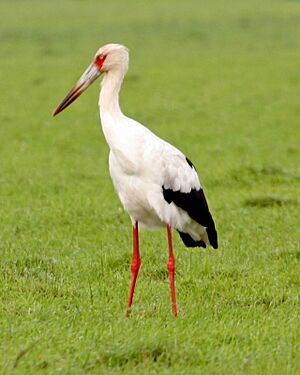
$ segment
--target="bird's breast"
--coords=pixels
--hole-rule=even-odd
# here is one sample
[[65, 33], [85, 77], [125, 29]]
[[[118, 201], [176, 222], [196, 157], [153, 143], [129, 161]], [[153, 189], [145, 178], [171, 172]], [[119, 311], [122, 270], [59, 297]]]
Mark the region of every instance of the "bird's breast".
[[123, 206], [130, 216], [132, 218], [138, 221], [148, 227], [157, 227], [163, 225], [152, 206], [148, 198], [149, 196], [149, 192], [153, 192], [153, 190], [160, 190], [160, 186], [147, 178], [147, 177], [136, 163], [130, 160], [120, 161], [113, 151], [110, 152], [109, 164], [110, 172], [115, 189]]

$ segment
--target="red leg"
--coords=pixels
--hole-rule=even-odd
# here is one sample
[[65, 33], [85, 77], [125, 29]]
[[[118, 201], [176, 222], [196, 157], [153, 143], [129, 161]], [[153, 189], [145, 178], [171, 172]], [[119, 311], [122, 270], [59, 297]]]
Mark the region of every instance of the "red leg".
[[131, 271], [132, 275], [130, 289], [128, 303], [127, 315], [129, 315], [131, 306], [132, 306], [133, 297], [136, 281], [138, 274], [141, 262], [139, 252], [139, 248], [138, 227], [138, 222], [136, 222], [133, 226], [133, 254], [131, 266]]
[[175, 260], [173, 252], [171, 227], [168, 223], [167, 225], [168, 236], [169, 254], [169, 260], [167, 266], [169, 272], [170, 280], [171, 295], [172, 303], [172, 307], [173, 313], [176, 318], [177, 315], [177, 306], [176, 302], [175, 285], [174, 278], [175, 280]]

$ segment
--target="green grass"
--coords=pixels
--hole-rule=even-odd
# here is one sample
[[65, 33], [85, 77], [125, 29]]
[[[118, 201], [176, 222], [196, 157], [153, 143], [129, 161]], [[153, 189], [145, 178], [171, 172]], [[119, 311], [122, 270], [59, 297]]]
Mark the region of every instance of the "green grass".
[[[0, 164], [0, 373], [35, 374], [61, 373], [66, 374], [300, 374], [300, 311], [299, 307], [300, 267], [299, 193], [300, 175], [299, 120], [300, 2], [295, 0], [254, 1], [132, 1], [2, 0], [0, 4], [1, 21], [0, 26]], [[96, 49], [107, 42], [125, 43], [131, 50], [131, 64], [121, 95], [123, 111], [181, 149], [196, 165], [218, 227], [220, 242], [220, 250], [186, 249], [176, 234], [174, 238], [177, 266], [178, 320], [172, 317], [167, 272], [167, 244], [165, 232], [141, 232], [142, 266], [137, 286], [132, 317], [124, 318], [130, 277], [131, 243], [131, 225], [113, 190], [107, 167], [108, 149], [99, 126], [97, 103], [97, 83], [63, 114], [53, 120], [52, 112], [89, 63]]]

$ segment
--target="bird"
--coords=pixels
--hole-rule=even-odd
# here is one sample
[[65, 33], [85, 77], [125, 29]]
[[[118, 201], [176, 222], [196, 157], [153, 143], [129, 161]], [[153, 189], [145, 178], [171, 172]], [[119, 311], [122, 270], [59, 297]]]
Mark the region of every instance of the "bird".
[[133, 251], [131, 265], [131, 278], [127, 308], [127, 316], [131, 312], [135, 287], [137, 278], [141, 264], [139, 245], [139, 227], [158, 229], [166, 226], [167, 232], [169, 256], [167, 266], [169, 275], [172, 309], [174, 316], [178, 315], [175, 287], [175, 260], [172, 239], [172, 229], [177, 231], [186, 247], [201, 247], [205, 248], [209, 245], [216, 249], [218, 248], [218, 237], [214, 221], [208, 207], [207, 201], [195, 167], [191, 161], [178, 149], [156, 135], [143, 125], [123, 114], [119, 102], [119, 92], [129, 66], [129, 50], [125, 45], [111, 43], [105, 45], [98, 49], [91, 63], [54, 112], [53, 116], [57, 115], [78, 98], [99, 76], [103, 75], [98, 102], [100, 117], [103, 133], [110, 150], [109, 155], [109, 170], [115, 190], [125, 210], [131, 219], [133, 236]]

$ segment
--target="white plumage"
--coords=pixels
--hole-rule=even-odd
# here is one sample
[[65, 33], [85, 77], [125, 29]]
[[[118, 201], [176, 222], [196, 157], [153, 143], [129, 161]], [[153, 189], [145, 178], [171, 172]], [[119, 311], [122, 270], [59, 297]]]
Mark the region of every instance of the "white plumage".
[[[192, 164], [181, 151], [158, 137], [145, 127], [136, 121], [125, 116], [122, 112], [119, 105], [119, 93], [123, 80], [128, 68], [129, 56], [127, 47], [117, 44], [108, 44], [98, 50], [92, 63], [85, 72], [57, 109], [55, 114], [59, 113], [77, 98], [100, 74], [105, 73], [99, 99], [100, 115], [103, 132], [110, 149], [109, 162], [109, 168], [113, 183], [121, 202], [131, 219], [135, 230], [134, 234], [137, 245], [134, 256], [140, 265], [138, 250], [137, 223], [150, 228], [161, 227], [167, 225], [170, 235], [170, 227], [178, 230], [183, 241], [188, 247], [200, 246], [205, 247], [210, 244], [217, 248], [217, 235], [196, 170]], [[169, 239], [170, 259], [174, 262], [172, 249], [171, 237]], [[173, 308], [174, 314], [176, 310], [175, 291], [174, 292]], [[132, 281], [133, 289], [139, 266]], [[127, 306], [131, 306], [132, 298]]]
[[177, 230], [187, 233], [196, 241], [203, 240], [207, 245], [209, 242], [204, 227], [195, 221], [182, 209], [176, 206], [173, 202], [169, 204], [164, 198], [162, 190], [162, 185], [167, 189], [188, 193], [193, 189], [199, 190], [201, 186], [195, 169], [191, 168], [182, 152], [158, 137], [140, 123], [125, 116], [120, 109], [118, 96], [121, 85], [128, 68], [128, 49], [119, 45], [108, 45], [101, 48], [96, 54], [101, 55], [108, 55], [112, 50], [114, 54], [110, 61], [108, 56], [104, 62], [103, 67], [107, 72], [103, 80], [99, 101], [101, 123], [106, 140], [110, 148], [110, 155], [109, 160], [110, 172], [115, 188], [122, 203], [133, 223], [137, 221], [145, 227], [161, 227], [168, 223]]

